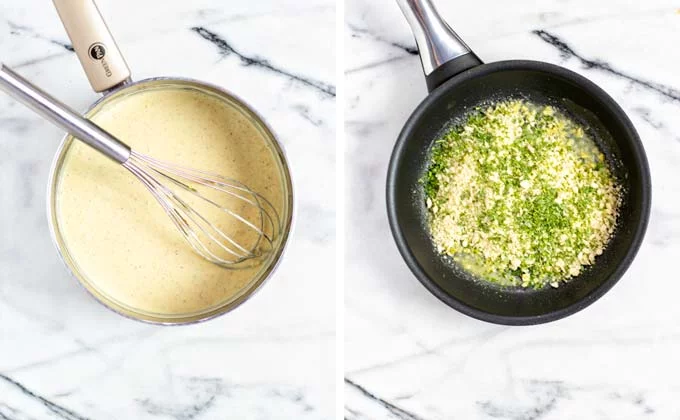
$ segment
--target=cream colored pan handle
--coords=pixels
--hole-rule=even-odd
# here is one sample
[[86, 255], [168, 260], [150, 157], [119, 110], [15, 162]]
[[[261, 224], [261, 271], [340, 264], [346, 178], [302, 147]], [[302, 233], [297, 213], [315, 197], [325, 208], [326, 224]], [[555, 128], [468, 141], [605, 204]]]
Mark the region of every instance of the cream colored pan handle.
[[130, 80], [131, 73], [96, 5], [93, 0], [53, 0], [54, 4], [93, 89], [97, 92], [106, 91]]

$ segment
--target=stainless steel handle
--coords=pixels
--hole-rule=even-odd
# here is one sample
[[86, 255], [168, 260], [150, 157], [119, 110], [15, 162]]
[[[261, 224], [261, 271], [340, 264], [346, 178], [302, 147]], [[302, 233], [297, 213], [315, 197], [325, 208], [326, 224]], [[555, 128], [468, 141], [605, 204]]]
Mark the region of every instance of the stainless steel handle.
[[53, 123], [95, 149], [121, 164], [127, 161], [131, 153], [131, 148], [97, 125], [83, 117], [77, 112], [40, 89], [4, 65], [0, 63], [0, 88], [7, 93]]
[[397, 1], [413, 32], [419, 50], [424, 72], [426, 77], [443, 64], [460, 56], [470, 53], [471, 49], [464, 42], [449, 26], [441, 17], [430, 0], [397, 0]]

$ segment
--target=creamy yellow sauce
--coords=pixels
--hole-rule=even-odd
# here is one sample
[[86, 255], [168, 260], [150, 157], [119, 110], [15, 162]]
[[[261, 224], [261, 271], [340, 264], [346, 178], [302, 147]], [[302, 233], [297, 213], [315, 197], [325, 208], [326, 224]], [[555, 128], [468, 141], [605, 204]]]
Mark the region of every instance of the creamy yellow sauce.
[[[262, 263], [246, 269], [226, 269], [208, 262], [193, 252], [151, 194], [129, 171], [79, 141], [74, 141], [68, 151], [60, 172], [56, 189], [57, 222], [68, 252], [87, 281], [102, 294], [124, 306], [152, 314], [177, 315], [200, 312], [230, 301], [247, 287], [262, 268]], [[283, 213], [284, 201], [283, 184], [276, 158], [269, 145], [255, 125], [235, 107], [221, 100], [196, 90], [166, 88], [136, 92], [106, 105], [91, 119], [140, 152], [167, 161], [221, 174], [241, 181], [270, 200], [279, 213]], [[211, 220], [228, 230], [233, 221], [224, 213], [210, 212]]]

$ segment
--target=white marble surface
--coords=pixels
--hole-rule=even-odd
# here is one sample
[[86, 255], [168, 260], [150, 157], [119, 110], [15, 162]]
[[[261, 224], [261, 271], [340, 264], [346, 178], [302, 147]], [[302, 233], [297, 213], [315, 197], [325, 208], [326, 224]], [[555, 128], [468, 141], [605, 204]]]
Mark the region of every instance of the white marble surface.
[[[42, 419], [332, 419], [335, 399], [334, 378], [334, 207], [335, 123], [335, 56], [334, 41], [335, 3], [331, 0], [251, 0], [246, 2], [131, 0], [102, 0], [98, 2], [137, 80], [159, 75], [191, 77], [222, 85], [245, 99], [269, 121], [285, 146], [294, 172], [298, 202], [297, 226], [285, 258], [276, 275], [252, 300], [228, 315], [200, 325], [181, 327], [155, 327], [125, 319], [101, 307], [67, 274], [50, 242], [46, 220], [45, 195], [49, 166], [62, 133], [4, 95], [0, 95], [0, 375], [0, 418], [15, 420]], [[0, 3], [0, 59], [75, 108], [83, 110], [98, 97], [92, 92], [74, 54], [67, 49], [68, 39], [49, 0], [6, 0]]]
[[[443, 15], [485, 62], [516, 58], [536, 59], [563, 65], [593, 80], [614, 97], [629, 114], [644, 141], [653, 177], [652, 217], [644, 244], [626, 276], [602, 299], [576, 315], [551, 324], [532, 327], [503, 327], [476, 321], [448, 308], [423, 288], [401, 260], [388, 229], [384, 195], [386, 169], [392, 146], [406, 118], [427, 93], [418, 57], [412, 54], [415, 44], [394, 0], [347, 0], [345, 37], [346, 79], [347, 243], [346, 248], [345, 387], [347, 419], [505, 419], [677, 419], [680, 415], [680, 311], [677, 261], [680, 254], [680, 82], [677, 71], [680, 66], [680, 15], [677, 1], [570, 0], [516, 1], [479, 0], [472, 2], [436, 1]], [[570, 50], [545, 40], [562, 41]]]

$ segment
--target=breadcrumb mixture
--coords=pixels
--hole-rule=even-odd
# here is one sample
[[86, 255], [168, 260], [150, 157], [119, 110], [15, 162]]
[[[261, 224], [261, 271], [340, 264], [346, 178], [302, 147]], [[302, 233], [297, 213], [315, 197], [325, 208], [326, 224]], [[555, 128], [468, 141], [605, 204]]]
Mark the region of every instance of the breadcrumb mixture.
[[466, 269], [487, 280], [505, 285], [540, 288], [549, 284], [554, 287], [578, 274], [602, 253], [616, 225], [621, 193], [598, 147], [579, 125], [552, 107], [536, 105], [519, 99], [497, 103], [485, 109], [476, 109], [464, 123], [453, 128], [437, 141], [432, 152], [431, 162], [423, 182], [425, 190], [429, 229], [438, 252], [451, 256]]

